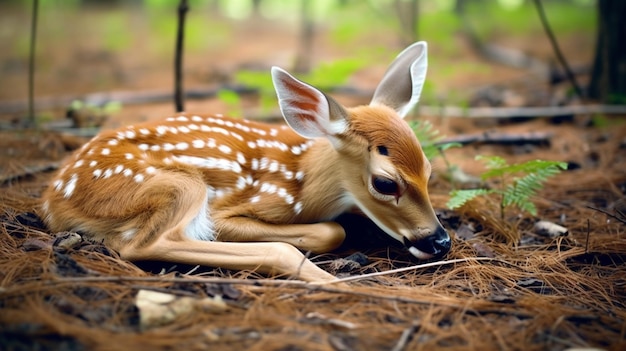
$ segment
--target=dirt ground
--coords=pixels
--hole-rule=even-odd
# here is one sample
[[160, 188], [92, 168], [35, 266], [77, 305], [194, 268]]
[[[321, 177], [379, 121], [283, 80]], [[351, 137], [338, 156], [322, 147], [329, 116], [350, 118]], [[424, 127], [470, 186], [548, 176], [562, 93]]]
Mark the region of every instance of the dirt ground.
[[[588, 348], [626, 350], [626, 116], [577, 115], [506, 121], [425, 116], [447, 137], [495, 132], [517, 135], [531, 131], [547, 133], [549, 140], [539, 146], [522, 143], [507, 145], [473, 144], [447, 151], [446, 161], [477, 177], [485, 168], [473, 158], [477, 155], [498, 155], [512, 162], [538, 159], [567, 161], [570, 169], [550, 180], [536, 199], [538, 216], [510, 210], [502, 220], [495, 200], [481, 200], [454, 212], [445, 207], [452, 185], [444, 176], [446, 164], [440, 157], [434, 164], [435, 173], [430, 185], [431, 199], [441, 220], [453, 237], [453, 249], [442, 262], [424, 265], [378, 232], [369, 222], [350, 217], [342, 220], [350, 238], [338, 252], [311, 258], [321, 267], [349, 281], [346, 286], [312, 286], [293, 281], [265, 278], [255, 273], [147, 262], [139, 264], [128, 263], [102, 244], [75, 237], [75, 233], [51, 233], [37, 216], [40, 195], [62, 159], [89, 139], [65, 133], [14, 129], [0, 131], [0, 218], [0, 347], [4, 350], [118, 350], [122, 349], [319, 350], [426, 350], [441, 349], [558, 350]], [[55, 51], [55, 62], [64, 62], [64, 69], [43, 79], [38, 91], [41, 96], [76, 95], [95, 92], [93, 76], [108, 74], [106, 60], [118, 62], [117, 69], [135, 80], [120, 79], [104, 89], [139, 91], [170, 88], [170, 63], [154, 59], [142, 64], [137, 56], [103, 56], [102, 60], [76, 60], [78, 50]], [[219, 80], [210, 72], [228, 72], [248, 62], [264, 65], [285, 63], [295, 40], [277, 37], [285, 29], [267, 24], [252, 45], [219, 53], [209, 66], [193, 55], [187, 63], [190, 87], [219, 85]], [[155, 325], [144, 326], [136, 297], [146, 290], [173, 294], [191, 310]], [[442, 89], [467, 88], [469, 95], [480, 86], [495, 84], [516, 93], [515, 82], [529, 74], [525, 71], [496, 65], [485, 76], [470, 72], [438, 85]], [[103, 128], [164, 117], [174, 112], [171, 102], [129, 105], [108, 117]], [[21, 78], [12, 73], [4, 76], [13, 83], [0, 85], [2, 102], [24, 99]], [[350, 82], [364, 90], [372, 89], [386, 66], [360, 71]], [[188, 100], [188, 112], [222, 112], [229, 107], [215, 99]], [[563, 43], [566, 54], [578, 63], [590, 62], [589, 54], [576, 48], [589, 37], [571, 37]], [[541, 219], [567, 227], [568, 235], [552, 238], [539, 235], [532, 226]], [[348, 56], [320, 34], [316, 54], [319, 59]], [[516, 45], [532, 48], [535, 55], [547, 57], [551, 48], [522, 41]], [[252, 24], [236, 31], [234, 40], [245, 41], [245, 36], [258, 28]], [[364, 98], [338, 94], [337, 98], [345, 104], [365, 103]], [[21, 113], [1, 114], [3, 125], [10, 125]], [[63, 107], [47, 111], [56, 120], [63, 120]], [[71, 83], [63, 84], [68, 69], [77, 67]], [[467, 61], [481, 61], [468, 48], [464, 56]], [[551, 94], [545, 82], [540, 81], [533, 87]], [[254, 96], [244, 101], [255, 115]], [[271, 45], [277, 48], [272, 55], [264, 54]], [[432, 73], [438, 83], [445, 77]], [[398, 48], [391, 39], [388, 47]]]

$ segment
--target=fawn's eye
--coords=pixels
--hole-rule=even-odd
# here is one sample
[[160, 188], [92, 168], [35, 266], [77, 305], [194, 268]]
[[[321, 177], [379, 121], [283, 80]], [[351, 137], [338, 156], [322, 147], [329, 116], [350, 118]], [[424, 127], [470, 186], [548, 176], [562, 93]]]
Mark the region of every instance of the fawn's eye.
[[394, 196], [398, 194], [398, 184], [394, 181], [388, 178], [377, 176], [372, 176], [372, 185], [377, 192], [384, 195], [394, 195]]

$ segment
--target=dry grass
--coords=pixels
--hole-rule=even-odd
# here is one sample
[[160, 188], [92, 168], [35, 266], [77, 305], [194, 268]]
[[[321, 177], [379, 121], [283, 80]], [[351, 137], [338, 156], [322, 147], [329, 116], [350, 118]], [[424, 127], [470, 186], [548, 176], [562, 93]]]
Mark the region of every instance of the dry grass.
[[[84, 242], [69, 251], [58, 246], [54, 239], [64, 233], [49, 233], [36, 219], [21, 215], [36, 210], [38, 196], [50, 174], [39, 174], [2, 186], [1, 199], [3, 220], [0, 229], [0, 343], [3, 350], [41, 349], [98, 350], [140, 349], [309, 350], [421, 350], [444, 349], [559, 350], [575, 347], [597, 347], [614, 350], [626, 349], [626, 226], [589, 206], [611, 212], [622, 197], [626, 181], [626, 159], [617, 139], [606, 144], [600, 166], [565, 173], [547, 186], [538, 205], [542, 218], [561, 221], [570, 229], [570, 236], [550, 240], [533, 235], [531, 218], [518, 216], [503, 224], [498, 213], [485, 210], [492, 206], [488, 201], [454, 214], [457, 225], [473, 223], [479, 230], [470, 240], [455, 239], [453, 250], [441, 264], [418, 265], [401, 249], [393, 248], [364, 250], [371, 263], [343, 274], [335, 254], [316, 258], [322, 267], [353, 280], [342, 286], [314, 286], [286, 280], [268, 280], [253, 273], [199, 269], [187, 274], [192, 268], [179, 267], [162, 274], [151, 273], [125, 261], [99, 243]], [[134, 299], [140, 289], [151, 289], [181, 296], [207, 297], [222, 294], [230, 308], [224, 314], [201, 311], [179, 317], [174, 323], [141, 331]], [[511, 229], [522, 238], [523, 243], [511, 242]], [[435, 181], [434, 200], [443, 192]], [[388, 272], [381, 275], [366, 275], [375, 272]], [[390, 270], [407, 268], [401, 272]]]

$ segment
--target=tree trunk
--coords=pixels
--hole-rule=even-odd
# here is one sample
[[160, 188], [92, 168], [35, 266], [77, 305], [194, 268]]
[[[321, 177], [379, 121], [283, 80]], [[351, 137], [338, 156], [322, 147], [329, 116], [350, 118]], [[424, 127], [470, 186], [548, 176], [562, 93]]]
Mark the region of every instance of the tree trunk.
[[596, 51], [591, 81], [589, 87], [589, 96], [605, 103], [615, 103], [626, 104], [626, 1], [622, 0], [598, 0], [598, 31]]

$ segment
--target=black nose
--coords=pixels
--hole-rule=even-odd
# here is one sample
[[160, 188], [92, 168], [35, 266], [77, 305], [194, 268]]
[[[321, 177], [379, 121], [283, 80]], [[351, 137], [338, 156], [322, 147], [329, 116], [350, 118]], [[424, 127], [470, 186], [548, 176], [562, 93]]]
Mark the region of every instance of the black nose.
[[451, 247], [451, 240], [449, 235], [443, 227], [439, 226], [434, 233], [429, 236], [411, 244], [421, 251], [432, 255], [436, 258], [439, 258], [443, 256], [448, 253]]

